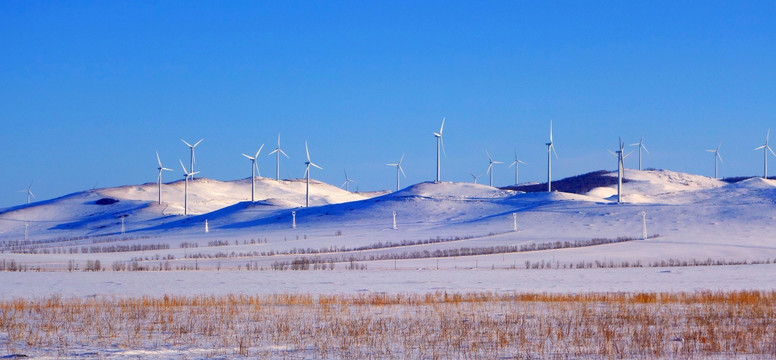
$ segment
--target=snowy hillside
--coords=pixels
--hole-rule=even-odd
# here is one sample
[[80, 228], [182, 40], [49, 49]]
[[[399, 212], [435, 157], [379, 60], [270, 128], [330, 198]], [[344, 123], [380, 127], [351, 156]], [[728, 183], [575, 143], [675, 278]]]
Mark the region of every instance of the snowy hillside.
[[[269, 269], [303, 259], [326, 263], [340, 270], [357, 263], [370, 269], [523, 269], [537, 266], [554, 268], [624, 266], [688, 263], [770, 263], [776, 260], [776, 248], [772, 235], [776, 229], [776, 181], [755, 178], [731, 184], [701, 176], [665, 171], [627, 170], [623, 204], [615, 203], [616, 186], [597, 188], [583, 195], [559, 192], [526, 193], [467, 183], [419, 183], [391, 193], [357, 194], [315, 181], [311, 185], [311, 207], [304, 209], [304, 181], [257, 180], [258, 201], [251, 204], [249, 180], [226, 182], [199, 178], [188, 185], [192, 215], [180, 215], [183, 182], [164, 185], [162, 205], [156, 204], [156, 184], [93, 190], [5, 210], [0, 215], [0, 260], [13, 261], [32, 268], [62, 270], [74, 262], [82, 268], [89, 260], [100, 260], [103, 266], [184, 269]], [[646, 213], [647, 233], [655, 236], [642, 241], [642, 212]], [[114, 204], [98, 205], [100, 199], [115, 199]], [[29, 242], [23, 242], [26, 222]], [[126, 234], [120, 234], [122, 215]]]

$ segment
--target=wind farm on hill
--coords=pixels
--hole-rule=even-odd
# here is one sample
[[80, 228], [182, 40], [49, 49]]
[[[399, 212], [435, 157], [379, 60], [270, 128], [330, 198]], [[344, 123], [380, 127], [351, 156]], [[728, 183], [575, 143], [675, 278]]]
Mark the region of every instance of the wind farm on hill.
[[[538, 263], [554, 268], [642, 266], [667, 262], [722, 264], [770, 263], [776, 256], [776, 248], [769, 240], [774, 229], [776, 189], [774, 180], [759, 178], [721, 180], [710, 177], [659, 170], [625, 169], [624, 160], [629, 156], [621, 139], [614, 154], [618, 164], [616, 172], [598, 171], [552, 182], [552, 158], [557, 157], [551, 123], [547, 151], [547, 183], [518, 184], [518, 166], [524, 163], [514, 154], [515, 184], [504, 188], [493, 188], [493, 172], [502, 161], [495, 161], [487, 150], [489, 185], [470, 183], [443, 182], [442, 171], [444, 118], [438, 132], [433, 132], [437, 144], [435, 180], [401, 188], [402, 161], [385, 164], [396, 168], [396, 191], [351, 192], [348, 185], [353, 181], [345, 171], [345, 182], [339, 187], [311, 179], [311, 168], [324, 169], [312, 161], [307, 142], [304, 179], [279, 179], [281, 155], [289, 159], [277, 137], [277, 147], [267, 155], [275, 157], [275, 179], [261, 177], [258, 163], [264, 144], [253, 155], [241, 154], [250, 161], [251, 178], [229, 181], [195, 177], [195, 148], [204, 141], [183, 142], [190, 150], [189, 168], [180, 160], [183, 179], [164, 184], [162, 176], [166, 169], [157, 153], [157, 183], [89, 190], [8, 208], [0, 211], [0, 257], [16, 268], [59, 271], [85, 268], [88, 262], [98, 261], [106, 269], [278, 269], [297, 261], [327, 264], [331, 268], [358, 266], [369, 269], [526, 269]], [[637, 144], [641, 169], [641, 150], [647, 151], [643, 135]], [[764, 150], [767, 176], [768, 133], [765, 144], [754, 150]], [[713, 151], [715, 164], [721, 159], [719, 146]], [[28, 202], [33, 195], [31, 187], [25, 190]]]

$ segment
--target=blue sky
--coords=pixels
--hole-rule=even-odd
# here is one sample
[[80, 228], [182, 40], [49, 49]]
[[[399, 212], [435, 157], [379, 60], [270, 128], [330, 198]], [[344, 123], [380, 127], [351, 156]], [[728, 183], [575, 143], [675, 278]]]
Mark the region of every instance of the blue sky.
[[[177, 161], [188, 158], [188, 149], [178, 140], [206, 138], [197, 150], [197, 169], [205, 177], [226, 180], [249, 177], [250, 164], [240, 153], [254, 153], [262, 142], [270, 150], [279, 132], [290, 158], [281, 162], [281, 177], [300, 178], [304, 170], [304, 141], [308, 139], [313, 160], [325, 169], [313, 172], [313, 177], [340, 186], [345, 168], [361, 190], [391, 189], [395, 183], [395, 170], [384, 165], [405, 154], [406, 185], [435, 178], [435, 140], [433, 136], [444, 116], [447, 157], [443, 159], [443, 181], [471, 181], [470, 172], [483, 173], [487, 167], [486, 148], [497, 160], [510, 161], [515, 149], [529, 165], [521, 167], [521, 181], [545, 181], [549, 119], [553, 119], [558, 159], [553, 161], [554, 179], [616, 166], [616, 160], [605, 151], [616, 147], [618, 135], [631, 144], [643, 134], [649, 151], [643, 166], [713, 175], [712, 155], [703, 151], [723, 142], [720, 176], [762, 175], [762, 155], [751, 150], [763, 142], [767, 128], [776, 128], [776, 2], [652, 1], [593, 2], [557, 1], [452, 2], [448, 1], [320, 2], [273, 1], [185, 2], [82, 1], [78, 2], [5, 1], [0, 2], [0, 175], [0, 208], [25, 202], [24, 194], [16, 192], [32, 183], [38, 201], [90, 188], [154, 182], [156, 178], [155, 150], [175, 173], [164, 173], [168, 182], [182, 177]], [[496, 186], [513, 183], [512, 169], [496, 167]], [[261, 175], [274, 176], [274, 157], [260, 158]], [[637, 167], [636, 155], [626, 159], [626, 167]]]

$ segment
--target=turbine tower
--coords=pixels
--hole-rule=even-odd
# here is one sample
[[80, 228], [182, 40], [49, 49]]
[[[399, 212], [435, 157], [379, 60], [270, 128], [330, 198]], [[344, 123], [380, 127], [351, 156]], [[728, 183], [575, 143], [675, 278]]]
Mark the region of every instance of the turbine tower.
[[179, 159], [180, 164], [183, 170], [184, 174], [185, 185], [184, 190], [184, 215], [187, 215], [187, 190], [189, 176], [193, 178], [193, 175], [197, 174], [199, 172], [188, 172], [182, 162], [183, 161]]
[[766, 135], [766, 139], [765, 144], [754, 149], [754, 150], [758, 150], [763, 149], [764, 153], [764, 178], [767, 179], [768, 177], [768, 168], [767, 164], [768, 152], [769, 152], [775, 156], [776, 156], [776, 154], [769, 146], [769, 134], [770, 130], [769, 128]]
[[515, 160], [508, 166], [510, 167], [515, 166], [515, 185], [518, 185], [518, 176], [519, 164], [522, 164], [527, 165], [526, 163], [521, 160], [520, 161], [516, 152], [515, 153]]
[[157, 178], [158, 186], [158, 204], [162, 204], [161, 196], [162, 188], [162, 175], [163, 171], [174, 171], [171, 169], [163, 167], [162, 162], [161, 164], [160, 158], [157, 150], [156, 155], [158, 163], [158, 180]]
[[313, 166], [317, 168], [322, 170], [322, 167], [319, 166], [311, 162], [307, 143], [305, 140], [305, 144], [307, 160], [305, 163], [306, 167], [305, 173], [306, 181], [306, 200], [305, 207], [309, 207], [309, 190], [310, 170], [310, 166]]
[[707, 150], [705, 151], [714, 153], [714, 178], [717, 179], [718, 177], [718, 164], [717, 159], [721, 162], [723, 162], [722, 158], [719, 151], [721, 146], [721, 142], [717, 147], [716, 149], [712, 150]]
[[204, 139], [201, 139], [192, 145], [184, 140], [182, 138], [181, 141], [190, 148], [190, 166], [192, 173], [192, 180], [194, 179], [193, 174], [199, 173], [194, 171], [195, 157], [195, 153], [194, 148], [200, 144]]
[[25, 190], [19, 190], [19, 192], [21, 192], [26, 193], [27, 199], [27, 204], [30, 204], [31, 200], [31, 198], [34, 198], [35, 196], [31, 190], [32, 182], [29, 187]]
[[552, 121], [550, 121], [550, 132], [549, 141], [550, 142], [546, 143], [548, 150], [548, 171], [547, 176], [548, 192], [551, 192], [551, 183], [552, 175], [551, 177], [552, 164], [551, 159], [553, 153], [557, 159], [558, 157], [554, 145], [553, 141], [552, 128]]
[[618, 194], [618, 201], [617, 199], [618, 204], [622, 202], [622, 184], [624, 176], [624, 159], [632, 153], [624, 154], [624, 145], [620, 137], [619, 142], [619, 149], [615, 152], [609, 151], [610, 153], [618, 158], [618, 186], [617, 190]]
[[344, 170], [345, 178], [345, 182], [340, 186], [345, 188], [345, 190], [349, 192], [349, 183], [353, 182], [357, 182], [357, 181], [350, 179], [347, 174], [346, 170]]
[[280, 156], [281, 154], [285, 156], [286, 158], [290, 158], [289, 157], [280, 147], [280, 134], [278, 134], [277, 148], [268, 154], [269, 155], [276, 154], [277, 158], [276, 159], [276, 181], [279, 181], [279, 172]]
[[263, 148], [264, 144], [262, 144], [259, 149], [253, 157], [243, 153], [242, 155], [250, 160], [251, 160], [251, 202], [255, 202], [255, 173], [258, 172], [258, 175], [261, 176], [260, 171], [258, 167], [257, 160], [260, 153]]
[[486, 154], [489, 160], [489, 164], [488, 168], [486, 172], [490, 174], [490, 184], [491, 188], [493, 186], [494, 170], [493, 165], [495, 164], [499, 164], [504, 163], [499, 161], [494, 161], [486, 149]]
[[644, 136], [643, 134], [640, 140], [640, 141], [636, 143], [630, 144], [630, 146], [638, 146], [639, 164], [639, 169], [641, 172], [642, 168], [642, 153], [641, 151], [642, 149], [648, 153], [650, 152], [647, 149], [644, 144]]
[[445, 121], [444, 117], [439, 131], [433, 133], [437, 140], [437, 160], [436, 183], [439, 183], [441, 180], [441, 164], [440, 147], [442, 152], [444, 152], [444, 145], [442, 135], [443, 137], [443, 129]]
[[397, 174], [396, 191], [400, 191], [400, 173], [404, 175], [406, 179], [406, 175], [403, 170], [401, 166], [401, 164], [405, 155], [406, 154], [403, 154], [400, 159], [397, 163], [390, 163], [385, 165], [390, 166], [395, 166], [397, 169]]

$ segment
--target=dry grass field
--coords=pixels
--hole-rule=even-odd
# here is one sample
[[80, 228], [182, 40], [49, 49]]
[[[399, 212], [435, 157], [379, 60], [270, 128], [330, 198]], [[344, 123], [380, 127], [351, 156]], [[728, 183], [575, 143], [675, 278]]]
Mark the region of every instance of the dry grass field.
[[33, 357], [79, 357], [120, 358], [125, 357], [222, 358], [410, 359], [533, 359], [666, 358], [670, 359], [717, 358], [776, 358], [776, 292], [698, 292], [691, 293], [517, 294], [473, 293], [325, 295], [213, 296], [118, 298], [67, 298], [17, 299], [0, 301], [0, 354], [23, 354]]

